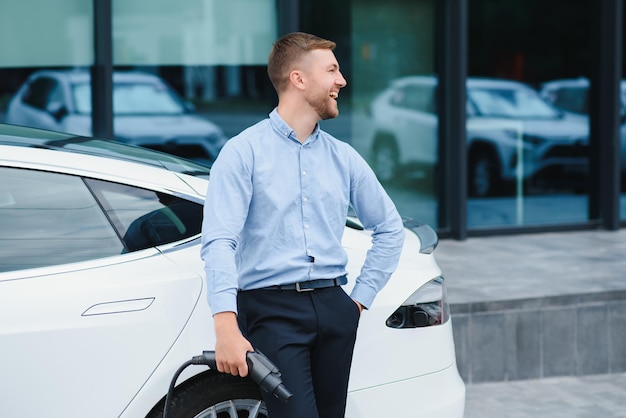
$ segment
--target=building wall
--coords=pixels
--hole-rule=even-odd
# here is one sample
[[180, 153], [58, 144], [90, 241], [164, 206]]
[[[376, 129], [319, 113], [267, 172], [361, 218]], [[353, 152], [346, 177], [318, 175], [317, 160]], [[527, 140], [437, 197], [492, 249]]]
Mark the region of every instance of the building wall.
[[[272, 43], [287, 27], [310, 32], [337, 41], [336, 54], [348, 83], [340, 97], [340, 118], [322, 122], [322, 127], [353, 146], [369, 161], [403, 215], [437, 226], [444, 236], [450, 220], [438, 218], [444, 213], [454, 217], [456, 208], [439, 208], [448, 202], [441, 198], [451, 186], [440, 163], [438, 122], [442, 105], [436, 85], [438, 76], [451, 69], [440, 67], [447, 52], [440, 41], [457, 28], [445, 27], [440, 11], [454, 5], [452, 1], [418, 0], [393, 0], [383, 3], [373, 0], [186, 0], [174, 3], [166, 0], [111, 0], [113, 63], [115, 70], [142, 70], [161, 76], [204, 117], [218, 124], [229, 137], [267, 115], [276, 104], [276, 96], [266, 76], [265, 63]], [[526, 1], [477, 0], [467, 4], [467, 67], [469, 78], [487, 78], [493, 85], [468, 90], [467, 149], [452, 150], [467, 159], [468, 171], [462, 175], [469, 197], [464, 215], [468, 229], [480, 233], [566, 227], [584, 227], [603, 221], [592, 207], [599, 198], [589, 180], [599, 168], [588, 163], [592, 151], [589, 116], [584, 109], [586, 90], [569, 90], [564, 94], [542, 90], [545, 83], [557, 80], [589, 81], [596, 65], [595, 20], [600, 3], [589, 0]], [[93, 49], [94, 3], [75, 0], [27, 0], [0, 4], [0, 34], [4, 40], [0, 45], [0, 118], [13, 94], [32, 72], [44, 68], [90, 69], [98, 52]], [[391, 82], [407, 76], [422, 76], [421, 85], [394, 92], [386, 100], [378, 97], [390, 91]], [[527, 97], [538, 93], [567, 111], [557, 110], [551, 114]], [[626, 126], [619, 139], [622, 166], [626, 173]], [[618, 195], [620, 220], [626, 217], [626, 200]], [[520, 83], [505, 88], [494, 84], [503, 80]], [[566, 89], [567, 82], [553, 84]]]

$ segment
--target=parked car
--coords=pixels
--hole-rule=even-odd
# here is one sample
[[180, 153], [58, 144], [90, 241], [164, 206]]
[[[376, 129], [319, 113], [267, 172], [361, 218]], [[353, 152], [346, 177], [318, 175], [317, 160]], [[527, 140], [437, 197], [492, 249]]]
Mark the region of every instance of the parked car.
[[[21, 417], [49, 416], [107, 418], [161, 417], [168, 388], [180, 365], [215, 346], [213, 323], [206, 296], [203, 262], [200, 258], [202, 208], [208, 183], [208, 168], [171, 155], [116, 142], [9, 125], [0, 125], [0, 340], [2, 348], [0, 372], [6, 382], [0, 394], [2, 416]], [[439, 239], [429, 226], [407, 221], [407, 236], [400, 266], [361, 320], [354, 356], [346, 418], [403, 417], [463, 418], [465, 388], [457, 370], [451, 320], [446, 298], [444, 277], [433, 255]], [[171, 417], [247, 416], [268, 417], [257, 386], [251, 380], [225, 375], [196, 364], [179, 376], [169, 412]], [[349, 257], [349, 277], [353, 283], [370, 245], [371, 235], [361, 227], [357, 218], [347, 217], [343, 242]]]
[[[588, 96], [590, 84], [588, 78], [580, 77], [581, 78], [553, 80], [543, 83], [540, 88], [540, 95], [559, 108], [582, 116], [588, 121], [589, 109]], [[621, 146], [621, 165], [622, 177], [626, 179], [626, 80], [620, 81], [620, 111], [622, 118], [620, 130]]]
[[[583, 119], [560, 111], [542, 99], [535, 90], [519, 82], [482, 78], [469, 78], [467, 82], [467, 124], [468, 192], [470, 196], [487, 196], [500, 193], [504, 185], [517, 179], [551, 184], [577, 182], [587, 169], [588, 126]], [[378, 95], [371, 104], [371, 112], [375, 128], [371, 146], [371, 162], [380, 180], [385, 181], [420, 170], [432, 175], [437, 162], [438, 146], [438, 122], [436, 96], [437, 78], [428, 76], [411, 76], [394, 80], [387, 89]]]
[[[214, 123], [196, 114], [192, 105], [181, 98], [164, 80], [153, 74], [136, 71], [127, 72], [115, 71], [113, 77], [114, 136], [118, 141], [163, 151], [210, 164], [218, 154], [227, 139], [221, 129]], [[92, 135], [91, 118], [91, 89], [89, 72], [82, 70], [44, 70], [33, 73], [14, 95], [8, 104], [4, 122], [10, 124], [21, 125], [88, 136]]]

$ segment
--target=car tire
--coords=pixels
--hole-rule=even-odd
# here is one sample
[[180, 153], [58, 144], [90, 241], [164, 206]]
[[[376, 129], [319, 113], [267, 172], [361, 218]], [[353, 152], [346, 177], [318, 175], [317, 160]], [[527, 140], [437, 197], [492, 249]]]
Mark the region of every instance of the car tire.
[[399, 171], [398, 167], [399, 163], [399, 152], [397, 144], [394, 138], [389, 136], [377, 136], [372, 147], [372, 167], [376, 175], [380, 182], [385, 183], [392, 181], [397, 177]]
[[[243, 416], [251, 418], [267, 418], [268, 414], [265, 405], [262, 400], [259, 387], [252, 380], [224, 374], [207, 373], [178, 388], [169, 403], [168, 412], [168, 418], [185, 418], [189, 417], [206, 418], [218, 416], [223, 417], [235, 418]], [[148, 416], [148, 418], [163, 418], [163, 401]]]
[[498, 189], [500, 184], [500, 177], [498, 173], [498, 163], [492, 152], [485, 150], [478, 150], [470, 154], [468, 169], [468, 193], [470, 197], [484, 197], [494, 195]]

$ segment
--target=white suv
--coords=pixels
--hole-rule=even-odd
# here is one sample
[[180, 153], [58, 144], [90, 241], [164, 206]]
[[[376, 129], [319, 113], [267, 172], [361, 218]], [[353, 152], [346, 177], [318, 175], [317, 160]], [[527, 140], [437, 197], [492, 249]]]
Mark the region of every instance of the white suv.
[[[540, 94], [547, 100], [565, 111], [583, 116], [587, 121], [588, 117], [588, 95], [590, 84], [588, 78], [582, 78], [553, 80], [542, 84], [540, 90]], [[622, 120], [620, 130], [620, 155], [622, 178], [622, 188], [626, 189], [626, 156], [626, 80], [620, 81], [620, 92], [619, 96], [620, 104], [620, 112]]]
[[[487, 196], [501, 193], [505, 184], [516, 180], [525, 181], [529, 180], [552, 185], [579, 181], [587, 170], [588, 127], [583, 118], [565, 114], [542, 99], [535, 90], [519, 82], [494, 79], [469, 78], [467, 82], [467, 125], [468, 191], [471, 196]], [[371, 112], [375, 128], [370, 150], [373, 168], [381, 181], [389, 181], [399, 176], [409, 176], [418, 171], [432, 175], [438, 159], [437, 78], [429, 76], [412, 76], [394, 80], [371, 104]]]
[[[117, 141], [163, 151], [209, 164], [215, 159], [227, 139], [222, 130], [214, 123], [195, 113], [192, 105], [184, 100], [161, 78], [153, 74], [137, 71], [116, 71], [113, 75], [113, 112], [114, 136]], [[91, 118], [91, 96], [90, 73], [85, 70], [41, 70], [33, 73], [9, 101], [4, 121], [6, 123], [88, 136], [92, 135]]]

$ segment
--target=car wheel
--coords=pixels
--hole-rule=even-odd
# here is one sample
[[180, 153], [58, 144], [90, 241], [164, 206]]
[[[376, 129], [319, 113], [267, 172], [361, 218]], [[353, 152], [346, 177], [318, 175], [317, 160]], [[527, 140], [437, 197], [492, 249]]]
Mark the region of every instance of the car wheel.
[[[185, 418], [189, 417], [202, 418], [220, 417], [229, 418], [247, 417], [252, 418], [267, 418], [268, 414], [265, 405], [261, 399], [259, 387], [251, 380], [223, 374], [206, 374], [200, 378], [178, 390], [170, 401], [168, 412], [168, 418]], [[163, 404], [149, 415], [149, 418], [161, 418], [163, 413]]]
[[469, 161], [468, 188], [469, 195], [473, 197], [483, 197], [495, 194], [499, 181], [498, 168], [498, 164], [492, 153], [488, 151], [482, 150], [471, 154]]
[[388, 182], [394, 180], [398, 173], [399, 153], [397, 145], [394, 139], [390, 137], [378, 137], [375, 141], [372, 154], [373, 167], [372, 167], [380, 182]]

